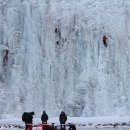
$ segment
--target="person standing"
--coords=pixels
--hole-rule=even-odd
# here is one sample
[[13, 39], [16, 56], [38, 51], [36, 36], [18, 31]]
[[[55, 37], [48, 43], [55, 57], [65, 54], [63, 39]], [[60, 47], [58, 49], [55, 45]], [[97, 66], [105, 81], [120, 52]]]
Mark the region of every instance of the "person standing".
[[67, 117], [65, 113], [66, 112], [61, 111], [59, 118], [59, 119], [61, 126], [61, 130], [64, 128], [65, 130], [65, 122], [67, 121]]
[[41, 117], [41, 120], [43, 124], [47, 124], [48, 116], [44, 110], [43, 113]]
[[33, 117], [34, 113], [35, 112], [29, 112], [31, 113], [27, 113], [27, 126], [28, 130], [32, 130]]
[[34, 113], [35, 112], [24, 112], [22, 116], [22, 121], [26, 122], [25, 123], [25, 130], [32, 130], [33, 117]]
[[25, 111], [22, 115], [22, 121], [25, 122], [25, 130], [27, 130], [27, 113]]

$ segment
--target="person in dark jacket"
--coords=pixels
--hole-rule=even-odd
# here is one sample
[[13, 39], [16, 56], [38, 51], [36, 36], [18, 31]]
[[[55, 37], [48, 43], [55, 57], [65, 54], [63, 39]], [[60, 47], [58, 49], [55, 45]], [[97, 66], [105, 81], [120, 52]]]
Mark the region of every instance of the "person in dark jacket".
[[47, 124], [48, 116], [44, 110], [43, 113], [41, 117], [41, 120], [43, 124]]
[[33, 117], [34, 113], [35, 112], [29, 112], [31, 113], [27, 113], [27, 126], [28, 130], [32, 130]]
[[102, 37], [105, 48], [106, 46], [107, 48], [107, 44], [106, 40], [109, 39], [105, 36], [107, 35], [103, 35], [103, 39]]
[[22, 115], [22, 121], [25, 122], [25, 130], [27, 130], [27, 113], [25, 111]]
[[60, 114], [59, 119], [61, 125], [61, 129], [64, 128], [65, 130], [65, 122], [67, 121], [67, 117], [65, 113], [65, 112], [62, 111]]
[[25, 123], [25, 130], [32, 130], [33, 117], [34, 113], [35, 112], [24, 112], [22, 116], [22, 119]]

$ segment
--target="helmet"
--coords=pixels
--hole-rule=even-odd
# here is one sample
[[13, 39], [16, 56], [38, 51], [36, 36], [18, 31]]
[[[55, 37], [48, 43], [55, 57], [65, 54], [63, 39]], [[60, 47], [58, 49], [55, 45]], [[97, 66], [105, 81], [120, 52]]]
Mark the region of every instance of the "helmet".
[[32, 112], [30, 113], [33, 115], [36, 113]]

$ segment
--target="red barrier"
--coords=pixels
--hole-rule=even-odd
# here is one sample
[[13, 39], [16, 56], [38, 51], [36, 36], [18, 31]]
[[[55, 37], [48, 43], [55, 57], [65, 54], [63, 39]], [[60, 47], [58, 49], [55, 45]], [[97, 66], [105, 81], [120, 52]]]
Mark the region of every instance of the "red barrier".
[[42, 130], [43, 129], [42, 126], [43, 128], [42, 124], [40, 124], [36, 126], [36, 130]]
[[44, 129], [48, 130], [51, 130], [52, 128], [53, 127], [47, 124], [39, 124], [36, 126], [36, 130], [46, 130]]

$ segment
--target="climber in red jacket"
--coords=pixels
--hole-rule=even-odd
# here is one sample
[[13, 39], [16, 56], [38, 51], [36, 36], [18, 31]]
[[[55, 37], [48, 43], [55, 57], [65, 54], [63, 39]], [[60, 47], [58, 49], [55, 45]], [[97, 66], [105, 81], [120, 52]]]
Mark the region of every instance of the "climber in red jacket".
[[104, 46], [107, 47], [107, 43], [106, 40], [109, 39], [105, 36], [107, 35], [103, 35], [102, 39], [103, 39]]

